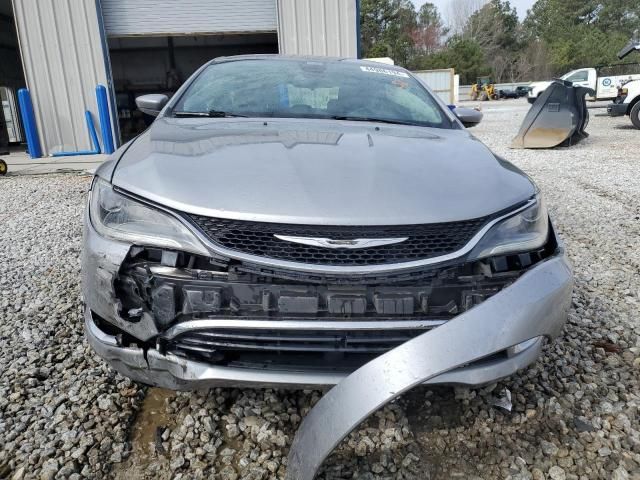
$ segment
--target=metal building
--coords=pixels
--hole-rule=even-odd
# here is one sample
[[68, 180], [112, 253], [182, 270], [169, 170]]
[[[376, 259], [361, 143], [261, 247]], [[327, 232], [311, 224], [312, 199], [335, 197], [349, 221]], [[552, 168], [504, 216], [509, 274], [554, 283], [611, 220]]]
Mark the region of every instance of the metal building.
[[432, 90], [436, 94], [447, 104], [454, 104], [457, 102], [456, 93], [457, 91], [455, 70], [451, 68], [449, 69], [440, 69], [424, 71], [419, 71], [413, 72], [415, 76], [425, 82]]
[[173, 93], [194, 70], [208, 60], [219, 56], [249, 53], [276, 53], [357, 57], [358, 48], [358, 0], [0, 0], [0, 12], [7, 11], [13, 16], [26, 83], [31, 93], [39, 136], [44, 155], [59, 151], [76, 151], [90, 148], [90, 140], [85, 121], [85, 111], [90, 110], [97, 121], [95, 86], [101, 83], [109, 88], [114, 140], [118, 145], [145, 129], [147, 120], [135, 107], [134, 97], [148, 93]]

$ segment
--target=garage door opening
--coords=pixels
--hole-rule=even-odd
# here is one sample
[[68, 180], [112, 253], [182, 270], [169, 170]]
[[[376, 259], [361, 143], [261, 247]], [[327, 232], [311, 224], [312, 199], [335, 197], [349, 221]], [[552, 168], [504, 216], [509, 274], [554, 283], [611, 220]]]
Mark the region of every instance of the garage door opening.
[[154, 119], [136, 109], [135, 98], [141, 95], [153, 93], [161, 93], [171, 96], [194, 71], [206, 62], [217, 57], [244, 54], [261, 54], [278, 53], [278, 42], [277, 33], [209, 35], [152, 37], [145, 36], [108, 38], [108, 44], [120, 131], [122, 142], [126, 142], [146, 129]]
[[17, 90], [26, 86], [25, 82], [13, 12], [11, 0], [0, 0], [0, 153], [6, 153], [11, 145], [19, 144], [23, 139], [18, 111], [17, 98]]

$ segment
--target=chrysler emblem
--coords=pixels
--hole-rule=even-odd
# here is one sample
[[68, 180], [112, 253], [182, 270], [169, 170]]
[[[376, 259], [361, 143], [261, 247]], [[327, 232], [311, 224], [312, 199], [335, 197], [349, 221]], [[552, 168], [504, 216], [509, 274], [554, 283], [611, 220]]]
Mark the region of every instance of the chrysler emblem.
[[408, 240], [408, 237], [396, 238], [372, 239], [362, 238], [364, 239], [334, 239], [326, 238], [306, 237], [288, 236], [275, 234], [274, 237], [284, 241], [325, 248], [338, 249], [358, 249], [389, 245], [400, 243]]

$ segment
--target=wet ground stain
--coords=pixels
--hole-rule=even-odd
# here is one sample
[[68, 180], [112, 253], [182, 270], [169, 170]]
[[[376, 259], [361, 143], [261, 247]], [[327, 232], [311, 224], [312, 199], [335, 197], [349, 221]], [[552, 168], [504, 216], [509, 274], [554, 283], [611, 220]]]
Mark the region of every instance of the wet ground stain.
[[[166, 400], [171, 400], [175, 395], [174, 391], [158, 388], [148, 388], [142, 406], [138, 412], [130, 431], [130, 451], [126, 460], [114, 467], [113, 477], [117, 480], [127, 480], [147, 478], [151, 464], [158, 461], [160, 456], [165, 454], [161, 436], [166, 428], [173, 429], [175, 418], [167, 412]], [[159, 479], [170, 478], [170, 472], [161, 470], [152, 478]]]

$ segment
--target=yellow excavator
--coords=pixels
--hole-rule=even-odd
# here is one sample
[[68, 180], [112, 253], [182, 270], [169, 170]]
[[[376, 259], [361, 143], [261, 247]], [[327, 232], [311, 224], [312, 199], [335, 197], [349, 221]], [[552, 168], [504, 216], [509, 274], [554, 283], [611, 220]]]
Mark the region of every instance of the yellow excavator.
[[488, 101], [491, 100], [497, 100], [498, 96], [496, 92], [494, 84], [491, 81], [490, 77], [486, 76], [484, 77], [478, 77], [476, 83], [472, 85], [471, 94], [471, 99], [474, 100]]

